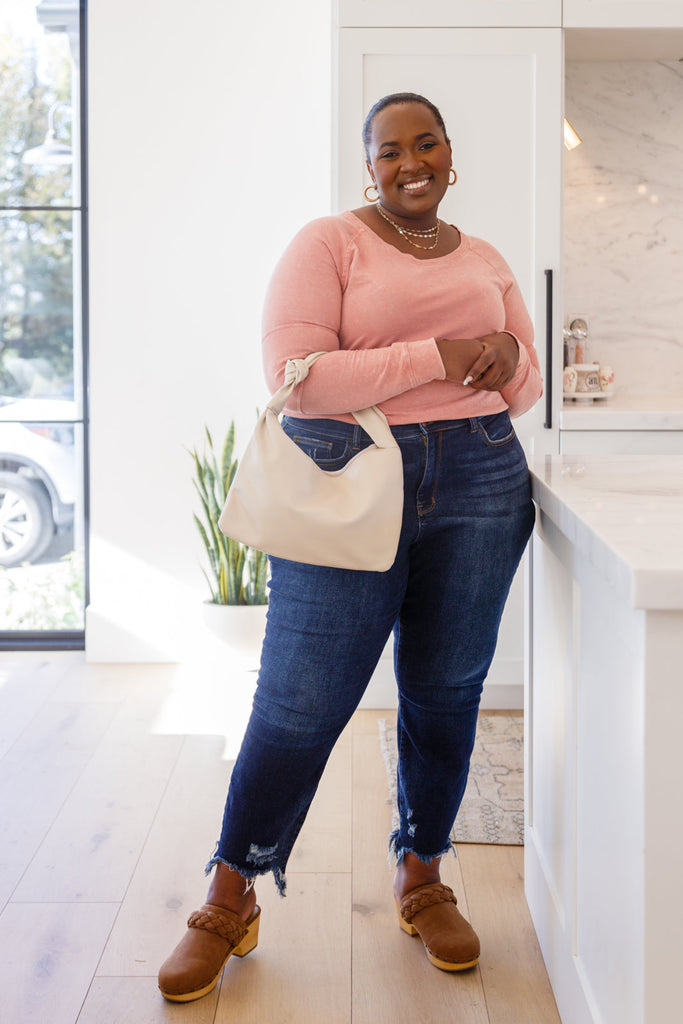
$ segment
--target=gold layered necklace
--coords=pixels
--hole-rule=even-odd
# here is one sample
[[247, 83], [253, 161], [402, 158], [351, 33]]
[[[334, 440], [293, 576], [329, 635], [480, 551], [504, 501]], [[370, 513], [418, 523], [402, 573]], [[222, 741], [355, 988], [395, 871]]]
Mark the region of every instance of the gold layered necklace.
[[[381, 205], [377, 203], [376, 208], [381, 217], [386, 221], [410, 244], [418, 249], [427, 250], [433, 250], [438, 244], [439, 239], [440, 223], [438, 220], [434, 226], [423, 230], [405, 228], [397, 223], [386, 214], [382, 209]], [[413, 238], [420, 238], [424, 240], [433, 240], [431, 245], [423, 245], [413, 240]]]

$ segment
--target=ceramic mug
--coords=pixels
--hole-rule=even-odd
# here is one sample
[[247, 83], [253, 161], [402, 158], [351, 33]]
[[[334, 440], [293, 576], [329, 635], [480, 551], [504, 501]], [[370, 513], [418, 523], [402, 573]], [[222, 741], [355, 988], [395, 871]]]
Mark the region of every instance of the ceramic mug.
[[609, 366], [601, 366], [599, 369], [599, 378], [600, 388], [603, 393], [611, 394], [614, 390], [614, 385], [615, 377], [614, 370]]
[[577, 385], [577, 373], [574, 365], [569, 365], [564, 368], [563, 375], [563, 393], [567, 394], [571, 394], [575, 393]]
[[600, 393], [601, 389], [599, 374], [599, 368], [597, 364], [573, 364], [577, 374], [576, 394], [581, 394]]

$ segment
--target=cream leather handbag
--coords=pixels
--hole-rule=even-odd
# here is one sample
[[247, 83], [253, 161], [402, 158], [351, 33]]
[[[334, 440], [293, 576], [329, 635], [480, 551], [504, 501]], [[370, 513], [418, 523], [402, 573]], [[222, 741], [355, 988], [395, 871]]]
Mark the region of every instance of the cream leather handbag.
[[401, 529], [403, 505], [403, 473], [401, 453], [382, 411], [373, 406], [352, 414], [374, 443], [354, 456], [338, 471], [324, 471], [286, 435], [278, 419], [292, 390], [307, 377], [311, 365], [326, 353], [320, 352], [286, 363], [284, 386], [272, 397], [260, 417], [233, 480], [218, 525], [224, 534], [276, 557], [318, 565], [358, 570], [388, 571], [395, 559]]

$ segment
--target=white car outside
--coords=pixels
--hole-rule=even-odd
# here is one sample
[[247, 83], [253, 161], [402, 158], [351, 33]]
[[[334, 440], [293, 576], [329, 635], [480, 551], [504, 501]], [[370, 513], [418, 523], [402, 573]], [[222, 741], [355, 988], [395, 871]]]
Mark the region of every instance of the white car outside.
[[73, 422], [77, 417], [76, 405], [72, 400], [55, 398], [0, 398], [0, 520], [0, 566], [10, 567], [37, 560], [45, 552], [57, 530], [68, 528], [73, 522], [76, 487], [76, 465]]

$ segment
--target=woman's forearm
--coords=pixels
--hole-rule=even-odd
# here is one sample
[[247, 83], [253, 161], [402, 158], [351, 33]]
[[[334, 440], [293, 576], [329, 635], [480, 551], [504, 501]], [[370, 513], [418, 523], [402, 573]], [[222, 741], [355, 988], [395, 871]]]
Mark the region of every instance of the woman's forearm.
[[264, 339], [264, 363], [269, 389], [273, 392], [281, 386], [284, 378], [284, 369], [288, 359], [301, 358], [317, 350], [330, 353], [315, 363], [305, 381], [296, 388], [288, 402], [288, 408], [309, 416], [331, 416], [355, 411], [387, 400], [426, 383], [446, 377], [435, 339], [400, 342], [384, 347], [341, 350], [336, 334], [309, 325], [299, 325], [295, 328], [280, 328]]

